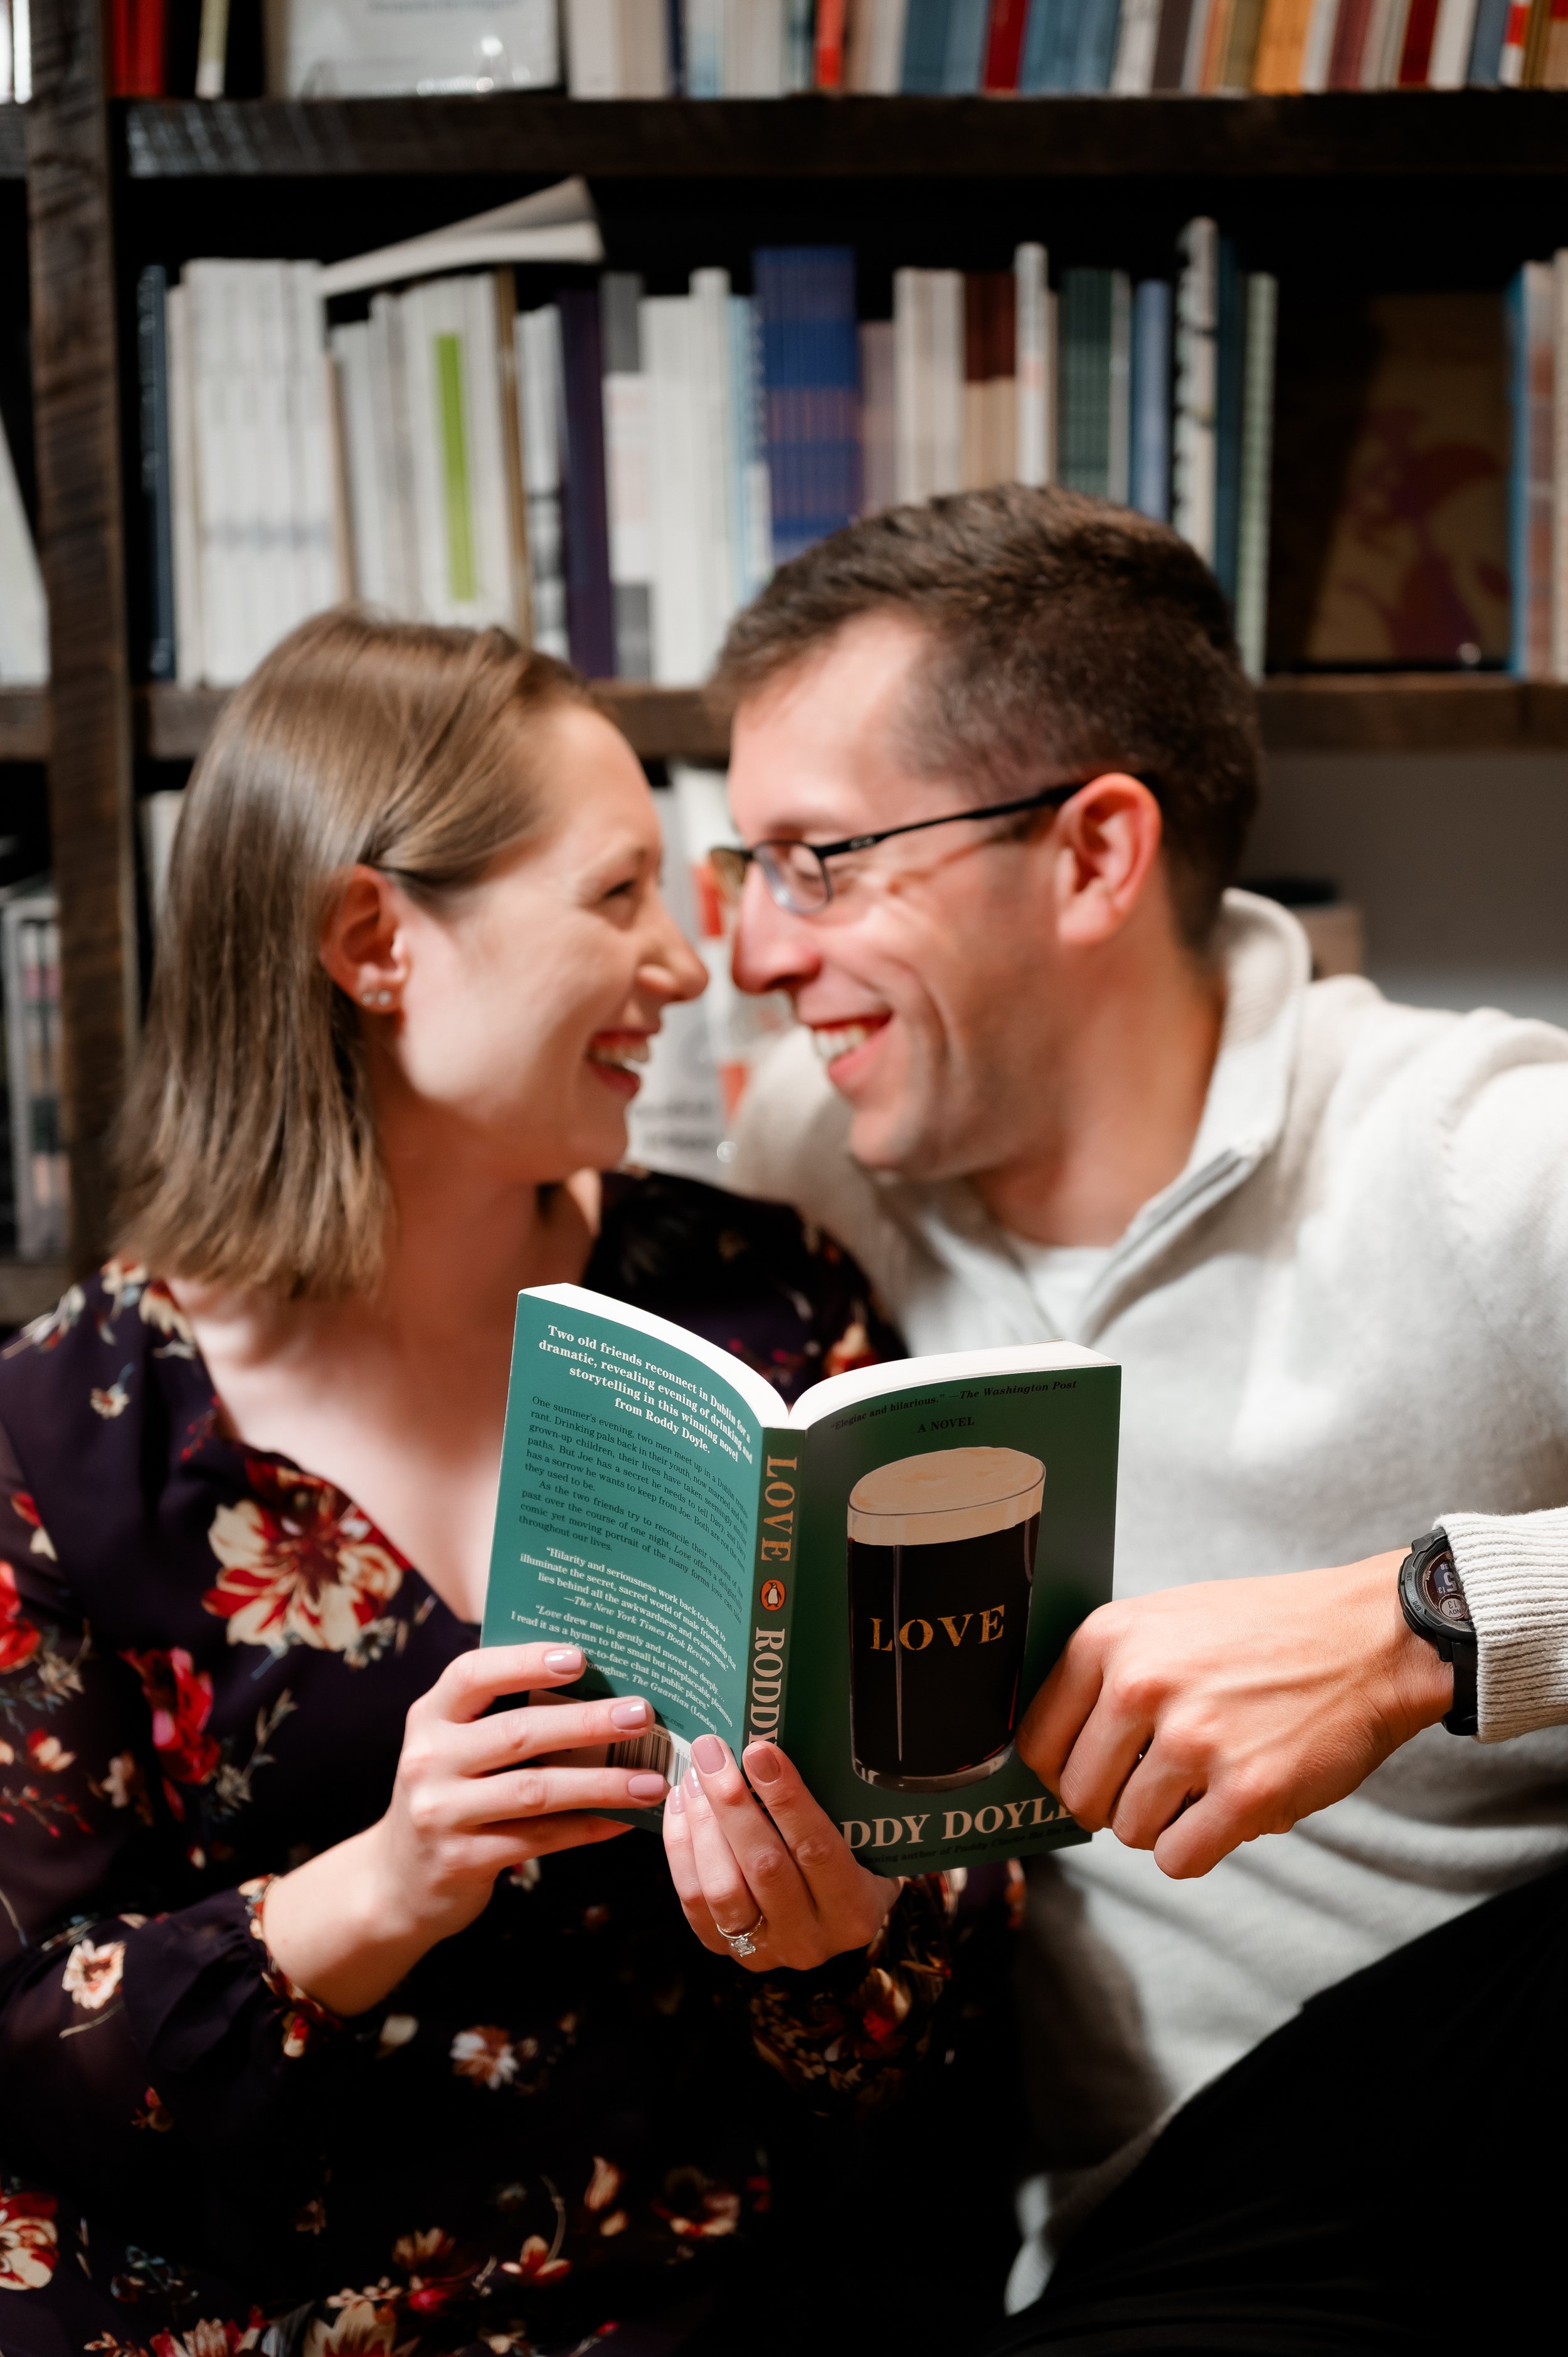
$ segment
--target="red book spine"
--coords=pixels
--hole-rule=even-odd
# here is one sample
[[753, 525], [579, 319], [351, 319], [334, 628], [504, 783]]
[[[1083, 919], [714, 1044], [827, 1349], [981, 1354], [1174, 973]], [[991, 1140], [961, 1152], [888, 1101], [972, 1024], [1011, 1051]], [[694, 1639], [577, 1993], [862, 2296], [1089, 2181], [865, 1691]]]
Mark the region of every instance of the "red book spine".
[[990, 91], [1012, 91], [1016, 90], [1028, 9], [1028, 0], [993, 0], [983, 88]]
[[132, 0], [112, 0], [110, 17], [110, 89], [113, 96], [128, 96], [133, 75], [132, 54]]
[[1327, 86], [1335, 90], [1359, 89], [1362, 52], [1370, 15], [1371, 0], [1341, 0], [1332, 49]]
[[817, 0], [814, 74], [816, 89], [823, 91], [840, 91], [843, 83], [844, 38], [848, 0]]
[[132, 30], [132, 65], [133, 81], [131, 94], [138, 96], [162, 96], [165, 90], [166, 0], [133, 0]]
[[1423, 87], [1426, 84], [1438, 10], [1438, 0], [1411, 0], [1403, 48], [1397, 81], [1399, 88]]

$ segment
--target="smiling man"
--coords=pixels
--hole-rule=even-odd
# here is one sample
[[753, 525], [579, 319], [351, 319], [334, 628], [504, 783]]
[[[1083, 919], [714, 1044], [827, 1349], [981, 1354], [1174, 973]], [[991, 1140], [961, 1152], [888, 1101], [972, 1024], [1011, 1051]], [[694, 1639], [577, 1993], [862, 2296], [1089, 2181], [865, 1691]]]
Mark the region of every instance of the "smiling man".
[[[1049, 2227], [1017, 2273], [1026, 2298], [1071, 2220], [1118, 2182], [1052, 2285], [1040, 2345], [1072, 2347], [1074, 2297], [1094, 2348], [1389, 2346], [1422, 2287], [1397, 2224], [1453, 2110], [1488, 2119], [1494, 2147], [1523, 2146], [1485, 2061], [1504, 2029], [1562, 2058], [1568, 1760], [1568, 1036], [1541, 1025], [1393, 1007], [1357, 978], [1311, 985], [1305, 938], [1283, 910], [1230, 889], [1256, 797], [1257, 724], [1219, 590], [1196, 555], [1163, 526], [1067, 493], [1009, 488], [899, 510], [847, 529], [787, 565], [732, 629], [719, 678], [736, 703], [730, 793], [744, 849], [720, 861], [739, 905], [734, 970], [744, 989], [788, 991], [800, 1022], [748, 1092], [735, 1170], [744, 1190], [788, 1198], [854, 1250], [918, 1352], [1065, 1336], [1103, 1348], [1125, 1367], [1117, 1600], [1081, 1629], [1020, 1732], [1020, 1749], [1100, 1839], [1031, 1875], [1030, 2011]], [[1114, 2339], [1084, 2285], [1096, 2236], [1134, 2337]], [[1273, 2120], [1332, 2082], [1339, 2108], [1328, 2143]], [[1237, 2217], [1237, 2154], [1262, 2206], [1216, 2255], [1214, 2216]], [[1176, 2273], [1145, 2265], [1155, 2210], [1178, 2236]], [[1530, 2200], [1505, 2165], [1485, 2196], [1521, 2220]], [[1421, 1997], [1443, 1984], [1441, 2049], [1421, 2045]], [[1299, 2341], [1280, 2303], [1292, 2273], [1314, 2323]], [[1373, 2159], [1385, 2177], [1409, 2150], [1411, 2187], [1374, 2195]], [[1426, 2109], [1388, 2077], [1419, 2054]], [[1551, 2030], [1519, 2006], [1557, 1988]]]

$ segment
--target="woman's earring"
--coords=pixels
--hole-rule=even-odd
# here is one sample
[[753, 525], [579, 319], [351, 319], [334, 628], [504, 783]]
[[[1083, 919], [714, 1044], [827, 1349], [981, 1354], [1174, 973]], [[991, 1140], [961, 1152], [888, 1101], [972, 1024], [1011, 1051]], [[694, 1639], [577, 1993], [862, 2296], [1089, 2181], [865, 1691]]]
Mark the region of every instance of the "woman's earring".
[[364, 990], [360, 995], [360, 1004], [366, 1007], [389, 1008], [393, 1005], [393, 994], [390, 989]]

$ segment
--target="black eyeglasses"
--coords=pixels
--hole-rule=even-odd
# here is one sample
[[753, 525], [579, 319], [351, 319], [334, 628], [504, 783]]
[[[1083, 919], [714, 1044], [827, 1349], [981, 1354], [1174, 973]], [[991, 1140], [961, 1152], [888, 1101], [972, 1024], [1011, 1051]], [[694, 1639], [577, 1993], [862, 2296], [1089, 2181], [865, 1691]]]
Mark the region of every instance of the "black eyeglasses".
[[1041, 790], [1029, 796], [993, 805], [976, 807], [817, 845], [793, 839], [772, 839], [747, 848], [731, 845], [716, 846], [708, 853], [708, 864], [721, 895], [731, 906], [740, 903], [748, 868], [755, 861], [776, 904], [789, 912], [805, 916], [820, 912], [833, 897], [829, 860], [869, 849], [895, 837], [955, 823], [1003, 817], [1058, 806], [1106, 770], [1101, 770]]

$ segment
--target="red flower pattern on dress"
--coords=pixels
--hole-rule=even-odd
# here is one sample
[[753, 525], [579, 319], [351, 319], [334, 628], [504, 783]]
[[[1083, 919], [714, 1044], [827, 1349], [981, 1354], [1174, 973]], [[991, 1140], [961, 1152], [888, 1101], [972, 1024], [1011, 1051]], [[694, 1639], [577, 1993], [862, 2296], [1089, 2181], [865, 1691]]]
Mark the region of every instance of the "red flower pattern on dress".
[[203, 1600], [209, 1611], [227, 1620], [230, 1642], [265, 1645], [279, 1652], [295, 1642], [326, 1651], [351, 1653], [401, 1586], [405, 1565], [343, 1491], [324, 1479], [256, 1459], [247, 1459], [247, 1476], [254, 1495], [217, 1510], [208, 1536], [223, 1569]]
[[185, 1812], [179, 1784], [203, 1784], [211, 1779], [221, 1760], [220, 1745], [206, 1732], [213, 1704], [213, 1684], [208, 1673], [196, 1671], [189, 1652], [178, 1647], [166, 1652], [123, 1652], [122, 1656], [138, 1675], [152, 1715], [152, 1741], [164, 1772], [164, 1792], [176, 1817], [183, 1818]]
[[55, 2197], [40, 2192], [0, 2192], [0, 2291], [27, 2291], [40, 2288], [51, 2279], [59, 2257]]
[[55, 1547], [43, 1525], [36, 1501], [29, 1492], [18, 1491], [11, 1492], [11, 1503], [19, 1519], [32, 1529], [34, 1534], [30, 1543], [30, 1552], [42, 1555], [52, 1561], [57, 1559]]
[[9, 1565], [0, 1561], [0, 1676], [16, 1669], [31, 1659], [38, 1651], [41, 1641], [39, 1631], [23, 1616], [15, 1575]]
[[235, 2352], [255, 2344], [255, 2337], [232, 2321], [212, 2319], [199, 2321], [182, 2333], [165, 2330], [154, 2335], [150, 2345], [155, 2357], [233, 2357]]

